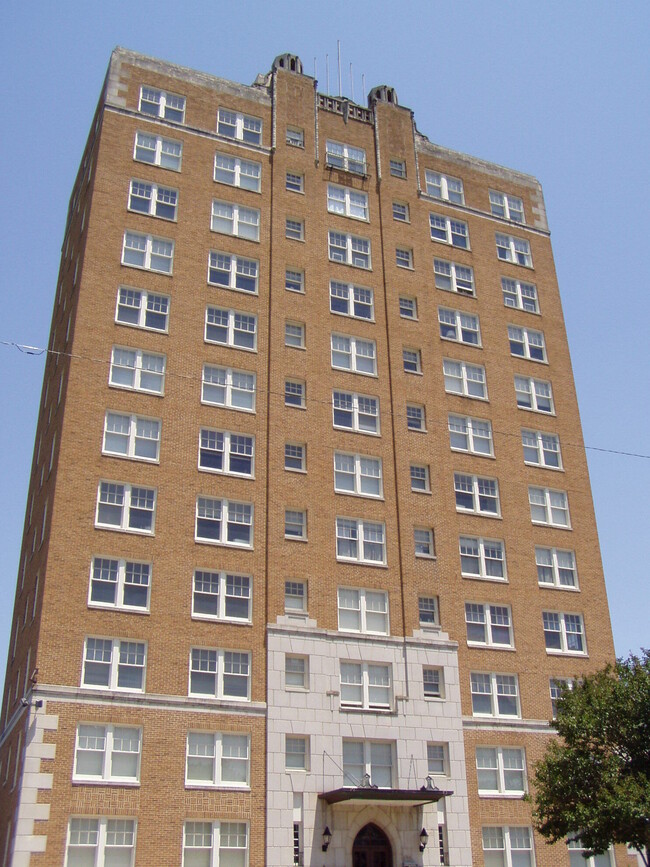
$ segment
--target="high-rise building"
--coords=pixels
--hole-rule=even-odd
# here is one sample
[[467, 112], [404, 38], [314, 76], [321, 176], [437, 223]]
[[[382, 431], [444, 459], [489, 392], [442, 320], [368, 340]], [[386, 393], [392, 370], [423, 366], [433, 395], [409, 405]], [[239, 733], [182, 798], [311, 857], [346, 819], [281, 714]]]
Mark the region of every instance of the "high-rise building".
[[250, 87], [116, 48], [70, 200], [38, 423], [0, 724], [0, 857], [4, 865], [209, 865], [219, 867], [310, 865], [544, 867], [615, 865], [614, 854], [584, 863], [579, 849], [547, 845], [533, 833], [528, 790], [532, 767], [552, 737], [553, 704], [563, 685], [613, 659], [613, 645], [584, 447], [541, 187], [534, 178], [436, 145], [421, 132], [390, 86], [373, 88], [366, 107], [321, 93], [295, 55], [282, 55]]

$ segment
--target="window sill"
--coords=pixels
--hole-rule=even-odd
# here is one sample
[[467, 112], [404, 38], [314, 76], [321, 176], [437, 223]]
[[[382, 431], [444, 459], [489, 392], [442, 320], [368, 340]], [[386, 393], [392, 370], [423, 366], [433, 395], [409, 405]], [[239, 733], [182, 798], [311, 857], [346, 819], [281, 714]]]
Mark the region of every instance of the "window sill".
[[156, 465], [160, 464], [159, 458], [153, 459], [132, 455], [128, 455], [103, 451], [102, 452], [103, 457], [116, 458], [122, 460], [127, 460]]
[[548, 366], [549, 364], [548, 359], [537, 359], [511, 352], [510, 355], [512, 358], [519, 359], [523, 361], [528, 361], [530, 362]]
[[567, 651], [563, 650], [551, 649], [546, 648], [547, 655], [552, 656], [557, 656], [577, 658], [588, 658], [589, 654], [585, 651]]
[[257, 347], [249, 347], [239, 346], [232, 344], [215, 341], [204, 338], [204, 343], [208, 346], [216, 346], [225, 349], [229, 349], [251, 353], [257, 353]]
[[201, 405], [217, 407], [221, 409], [232, 410], [232, 411], [248, 413], [249, 414], [255, 414], [257, 410], [240, 407], [235, 407], [230, 405], [224, 404], [220, 404], [206, 401], [202, 399], [201, 401]]
[[285, 540], [294, 542], [307, 543], [309, 538], [305, 537], [299, 537], [285, 534], [284, 537]]
[[487, 513], [471, 510], [462, 509], [457, 507], [456, 510], [457, 514], [468, 515], [472, 515], [477, 517], [493, 519], [502, 520], [502, 516], [499, 514]]
[[482, 792], [478, 791], [479, 798], [488, 799], [522, 800], [525, 796], [524, 792], [511, 793], [489, 792]]
[[185, 788], [191, 790], [197, 790], [206, 789], [224, 791], [250, 791], [250, 785], [237, 785], [227, 783], [223, 784], [220, 783], [216, 784], [193, 782], [185, 780]]
[[579, 593], [581, 589], [577, 586], [564, 585], [538, 582], [538, 586], [542, 589], [567, 591], [575, 593]]
[[491, 582], [502, 583], [509, 583], [507, 577], [486, 576], [473, 574], [463, 573], [461, 571], [461, 577], [466, 579], [473, 580], [487, 581]]
[[231, 542], [200, 538], [195, 536], [194, 541], [198, 544], [203, 544], [215, 546], [226, 547], [241, 550], [253, 550], [253, 545], [244, 545]]
[[384, 502], [385, 498], [384, 498], [383, 494], [379, 495], [366, 494], [353, 491], [340, 490], [335, 488], [335, 494], [346, 496], [354, 497], [366, 500], [368, 499], [377, 501]]
[[430, 496], [432, 495], [432, 491], [430, 489], [426, 490], [414, 488], [411, 488], [411, 492], [418, 494], [428, 495]]
[[116, 611], [122, 613], [129, 613], [141, 615], [150, 615], [150, 609], [120, 606], [108, 604], [103, 604], [95, 602], [88, 602], [88, 608], [93, 610]]
[[235, 473], [211, 468], [203, 467], [199, 464], [198, 469], [199, 472], [206, 473], [213, 475], [224, 476], [233, 478], [248, 479], [254, 481], [255, 479], [254, 474]]
[[433, 561], [437, 560], [437, 556], [434, 554], [429, 554], [415, 553], [415, 558], [418, 559]]
[[239, 619], [223, 617], [218, 617], [210, 615], [206, 615], [191, 613], [191, 620], [198, 621], [216, 623], [224, 623], [233, 625], [248, 626], [252, 626], [252, 621], [250, 620]]
[[[367, 566], [375, 568], [380, 568], [387, 569], [388, 567], [387, 563], [383, 562], [382, 563], [371, 561], [367, 561], [355, 559], [347, 558], [342, 558], [337, 556], [336, 558], [337, 562], [342, 563], [360, 566]], [[384, 633], [370, 633], [373, 634], [386, 634]]]
[[450, 446], [450, 450], [455, 453], [460, 454], [465, 454], [473, 456], [473, 457], [486, 458], [494, 460], [496, 459], [494, 454], [489, 454], [462, 449], [456, 448]]
[[155, 397], [164, 397], [164, 391], [157, 392], [141, 389], [139, 389], [110, 382], [108, 384], [109, 388], [113, 388], [118, 390], [125, 391], [133, 392], [139, 394], [143, 394]]
[[123, 788], [140, 788], [140, 780], [127, 780], [97, 779], [89, 779], [78, 777], [73, 777], [72, 782], [73, 786], [87, 785], [90, 786], [113, 786]]
[[113, 532], [119, 532], [142, 536], [147, 536], [151, 537], [155, 536], [155, 530], [139, 530], [131, 528], [124, 528], [120, 526], [104, 525], [94, 523], [95, 529], [101, 530], [105, 530]]
[[178, 217], [167, 217], [161, 216], [156, 214], [148, 213], [141, 211], [128, 207], [127, 210], [128, 213], [137, 215], [145, 217], [149, 217], [157, 220], [161, 220], [170, 223], [174, 224], [178, 222]]
[[468, 647], [472, 649], [480, 649], [500, 651], [515, 652], [516, 648], [512, 646], [489, 644], [474, 642], [467, 641]]
[[564, 530], [565, 531], [571, 531], [572, 527], [569, 525], [559, 525], [547, 522], [538, 521], [531, 519], [531, 523], [535, 526], [548, 527], [548, 528]]
[[524, 464], [527, 466], [545, 470], [549, 470], [555, 472], [564, 472], [564, 468], [560, 466], [560, 467], [549, 466], [544, 464], [534, 463], [528, 461], [524, 461]]
[[306, 475], [307, 473], [306, 469], [296, 468], [286, 467], [285, 465], [284, 469], [285, 471], [299, 474]]

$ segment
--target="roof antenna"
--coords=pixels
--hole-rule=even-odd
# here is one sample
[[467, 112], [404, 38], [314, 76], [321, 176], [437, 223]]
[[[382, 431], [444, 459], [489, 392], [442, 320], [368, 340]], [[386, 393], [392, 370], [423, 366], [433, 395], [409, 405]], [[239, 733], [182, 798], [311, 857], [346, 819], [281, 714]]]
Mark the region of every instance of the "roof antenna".
[[326, 92], [329, 97], [330, 92], [329, 65], [329, 56], [326, 52], [326, 83], [327, 87]]
[[362, 94], [365, 98], [366, 94], [365, 74], [365, 73], [362, 73]]
[[338, 62], [338, 79], [339, 97], [342, 97], [342, 89], [341, 66], [341, 59], [340, 40], [337, 40]]
[[353, 79], [352, 62], [350, 62], [350, 70], [349, 68], [350, 76], [350, 77], [351, 99], [353, 103], [355, 102], [354, 95], [354, 84]]

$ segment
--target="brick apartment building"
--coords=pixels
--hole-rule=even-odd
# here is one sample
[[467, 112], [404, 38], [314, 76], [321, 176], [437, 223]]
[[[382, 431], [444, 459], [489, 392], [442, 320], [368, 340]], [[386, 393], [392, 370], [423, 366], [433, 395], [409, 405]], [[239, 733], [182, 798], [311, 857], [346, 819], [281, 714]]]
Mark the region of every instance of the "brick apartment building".
[[[585, 453], [541, 186], [532, 177], [437, 146], [421, 133], [391, 87], [373, 88], [366, 107], [320, 93], [296, 56], [282, 55], [249, 87], [116, 48], [70, 201], [36, 438], [0, 725], [0, 857], [4, 865], [251, 865], [567, 867], [584, 863], [579, 850], [547, 845], [532, 832], [527, 779], [553, 733], [550, 721], [560, 684], [612, 661], [614, 652]], [[587, 863], [599, 866], [629, 863], [623, 850]]]

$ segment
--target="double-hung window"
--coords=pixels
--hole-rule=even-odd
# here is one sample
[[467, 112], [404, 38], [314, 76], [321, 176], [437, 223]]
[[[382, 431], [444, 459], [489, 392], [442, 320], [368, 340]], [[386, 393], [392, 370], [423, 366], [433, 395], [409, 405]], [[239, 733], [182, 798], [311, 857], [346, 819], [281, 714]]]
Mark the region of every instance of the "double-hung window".
[[250, 701], [250, 652], [203, 648], [191, 648], [190, 656], [189, 695], [238, 700], [243, 701]]
[[432, 240], [440, 242], [463, 249], [469, 249], [469, 232], [467, 223], [448, 217], [432, 213], [430, 213], [430, 231]]
[[131, 818], [103, 817], [71, 817], [69, 823], [66, 850], [66, 865], [91, 865], [110, 864], [131, 866], [134, 860], [136, 837], [136, 820]]
[[287, 379], [285, 381], [284, 399], [285, 405], [304, 409], [306, 406], [306, 384], [303, 380]]
[[498, 516], [500, 512], [498, 484], [498, 480], [460, 473], [454, 473], [454, 488], [457, 511], [474, 512], [480, 514], [492, 516]]
[[215, 156], [214, 171], [214, 181], [255, 192], [260, 192], [261, 186], [261, 163], [247, 160], [218, 152]]
[[413, 269], [413, 250], [410, 248], [396, 247], [396, 265], [402, 268]]
[[342, 187], [332, 184], [328, 184], [327, 189], [327, 210], [332, 213], [367, 221], [368, 219], [368, 197], [366, 193], [352, 189], [348, 187]]
[[470, 678], [473, 716], [506, 717], [520, 717], [518, 683], [516, 675], [470, 672]]
[[136, 180], [131, 180], [129, 196], [128, 209], [134, 212], [174, 221], [177, 215], [178, 194], [176, 190], [152, 183]]
[[87, 637], [85, 641], [81, 687], [142, 692], [144, 688], [146, 661], [146, 644], [142, 642], [107, 638]]
[[328, 236], [328, 254], [331, 261], [342, 263], [365, 269], [371, 269], [371, 240], [330, 230]]
[[186, 760], [185, 783], [190, 786], [211, 787], [249, 787], [249, 764], [250, 740], [248, 735], [222, 732], [201, 732], [188, 732], [186, 744]]
[[217, 200], [213, 200], [212, 204], [211, 227], [212, 231], [254, 241], [259, 241], [260, 223], [260, 211], [234, 203]]
[[472, 537], [460, 536], [459, 545], [461, 565], [461, 575], [468, 577], [479, 578], [491, 580], [504, 580], [506, 576], [506, 567], [504, 546], [502, 541]]
[[362, 339], [358, 337], [331, 333], [331, 363], [333, 368], [369, 375], [376, 375], [377, 371], [376, 346], [375, 341]]
[[304, 271], [289, 269], [285, 269], [285, 290], [303, 294], [304, 294], [305, 288], [305, 278]]
[[254, 373], [204, 364], [202, 375], [202, 382], [201, 403], [220, 406], [242, 411], [255, 411], [255, 401], [256, 377]]
[[195, 540], [203, 542], [249, 548], [253, 548], [253, 505], [248, 503], [241, 503], [227, 500], [198, 496], [196, 503], [196, 513]]
[[122, 264], [126, 266], [143, 269], [171, 275], [173, 266], [174, 242], [169, 240], [126, 230], [123, 237]]
[[470, 345], [481, 346], [481, 341], [478, 316], [466, 312], [438, 307], [438, 314], [440, 335], [442, 339], [450, 340]]
[[240, 867], [248, 863], [248, 824], [244, 822], [206, 821], [186, 821], [184, 825], [183, 840], [183, 864], [187, 867], [198, 865], [236, 865]]
[[451, 449], [455, 451], [463, 451], [478, 455], [493, 456], [493, 442], [491, 421], [450, 414], [448, 418], [448, 424]]
[[406, 415], [407, 429], [409, 430], [421, 432], [426, 432], [426, 420], [425, 407], [419, 404], [407, 403], [406, 406]]
[[303, 241], [305, 236], [305, 225], [303, 220], [290, 218], [286, 218], [285, 223], [285, 237], [292, 240]]
[[173, 170], [180, 171], [182, 154], [182, 143], [147, 133], [137, 132], [135, 140], [134, 159], [137, 161]]
[[185, 97], [179, 95], [145, 86], [142, 86], [140, 90], [139, 111], [144, 114], [174, 122], [180, 123], [184, 123], [185, 103]]
[[525, 463], [553, 469], [562, 469], [559, 437], [555, 434], [538, 431], [522, 429], [521, 433], [524, 459]]
[[484, 861], [485, 867], [534, 867], [535, 862], [534, 858], [531, 829], [527, 827], [507, 827], [491, 826], [482, 828], [482, 838]]
[[519, 376], [514, 376], [514, 382], [517, 405], [519, 408], [531, 410], [535, 412], [554, 414], [554, 405], [551, 385], [550, 382]]
[[487, 399], [487, 391], [485, 371], [484, 366], [473, 365], [463, 361], [443, 359], [443, 368], [445, 392], [478, 399]]
[[330, 140], [326, 140], [326, 165], [352, 173], [362, 175], [366, 175], [366, 153], [364, 149]]
[[563, 528], [570, 528], [570, 521], [567, 492], [544, 488], [529, 486], [529, 499], [532, 522]]
[[505, 306], [523, 310], [528, 312], [539, 313], [539, 306], [536, 285], [511, 278], [502, 277], [501, 282], [503, 298]]
[[492, 215], [510, 220], [514, 222], [523, 223], [524, 219], [523, 200], [518, 197], [491, 190], [489, 193], [489, 198]]
[[141, 728], [112, 725], [78, 724], [76, 735], [73, 780], [128, 784], [135, 784], [139, 783], [141, 745]]
[[421, 354], [419, 349], [407, 348], [403, 348], [402, 352], [403, 368], [406, 373], [421, 374], [422, 372]]
[[106, 454], [148, 461], [157, 461], [159, 456], [161, 422], [159, 420], [108, 411], [105, 416], [102, 452]]
[[103, 481], [99, 483], [95, 523], [95, 527], [149, 534], [153, 534], [155, 519], [156, 491], [149, 488], [107, 481]]
[[338, 630], [348, 632], [376, 634], [389, 635], [389, 616], [388, 597], [386, 592], [352, 588], [338, 587]]
[[597, 855], [591, 855], [586, 858], [582, 855], [588, 851], [579, 839], [568, 839], [567, 844], [569, 851], [569, 863], [570, 867], [610, 867], [614, 863], [613, 858], [613, 853], [611, 849], [604, 853]]
[[209, 256], [208, 283], [217, 286], [257, 294], [258, 290], [258, 277], [259, 265], [258, 261], [211, 250]]
[[228, 431], [201, 428], [199, 439], [199, 452], [198, 465], [199, 469], [204, 471], [252, 477], [254, 470], [254, 449], [255, 441], [254, 436], [241, 434]]
[[297, 540], [301, 540], [305, 541], [307, 538], [307, 512], [304, 510], [294, 510], [286, 509], [284, 523], [284, 535], [286, 539]]
[[444, 743], [427, 743], [427, 767], [429, 775], [438, 776], [447, 776], [449, 764], [448, 761], [448, 745]]
[[375, 397], [334, 390], [333, 395], [333, 427], [347, 429], [360, 433], [379, 434], [379, 398]]
[[527, 240], [505, 235], [497, 232], [495, 236], [496, 240], [497, 254], [500, 260], [532, 268], [532, 259], [529, 241]]
[[425, 170], [425, 176], [426, 192], [430, 196], [457, 204], [464, 204], [464, 197], [462, 180], [452, 177], [430, 170]]
[[471, 267], [441, 259], [434, 258], [434, 283], [437, 288], [442, 290], [470, 296], [474, 296], [475, 292], [474, 273]]
[[364, 784], [364, 778], [368, 777], [371, 786], [382, 788], [388, 788], [392, 786], [393, 742], [365, 741], [343, 739], [342, 748], [343, 783], [345, 787], [358, 787]]
[[129, 348], [114, 346], [112, 350], [109, 378], [109, 385], [121, 388], [158, 394], [162, 394], [164, 390], [165, 366], [165, 356]]
[[302, 174], [287, 171], [285, 181], [285, 190], [293, 192], [300, 193], [304, 193], [304, 175]]
[[419, 626], [426, 628], [439, 627], [440, 623], [439, 612], [439, 604], [438, 597], [418, 597], [418, 606]]
[[409, 206], [408, 204], [394, 201], [392, 204], [392, 215], [394, 220], [407, 223], [410, 222]]
[[306, 472], [306, 445], [303, 443], [285, 443], [284, 452], [284, 466], [285, 470], [300, 472]]
[[465, 616], [467, 636], [467, 644], [472, 645], [494, 647], [514, 647], [510, 606], [474, 603], [465, 603]]
[[580, 614], [573, 614], [544, 611], [542, 615], [544, 636], [547, 653], [586, 654], [585, 633], [583, 619]]
[[398, 159], [389, 159], [389, 171], [390, 175], [399, 178], [404, 179], [407, 177], [407, 173], [406, 164], [404, 160]]
[[125, 610], [140, 611], [148, 611], [152, 567], [150, 563], [143, 563], [121, 559], [95, 556], [92, 560], [91, 565], [88, 603], [90, 607], [111, 607]]
[[116, 322], [122, 324], [149, 330], [164, 332], [168, 331], [169, 297], [148, 291], [121, 286], [118, 290], [116, 313]]
[[285, 611], [297, 615], [305, 615], [307, 611], [307, 587], [306, 582], [293, 580], [287, 580], [285, 583], [285, 591], [284, 595], [285, 605]]
[[574, 552], [570, 550], [563, 550], [554, 548], [536, 547], [535, 554], [538, 582], [542, 586], [548, 586], [569, 589], [576, 589], [578, 585], [578, 578]]
[[289, 146], [304, 148], [304, 130], [301, 128], [291, 127], [287, 127], [285, 137], [286, 144], [291, 145]]
[[411, 490], [417, 492], [426, 493], [430, 492], [430, 482], [429, 469], [428, 465], [422, 464], [410, 464], [410, 474]]
[[434, 534], [432, 528], [420, 528], [416, 527], [414, 530], [414, 549], [416, 557], [434, 559], [435, 555]]
[[330, 312], [351, 317], [370, 320], [374, 319], [373, 290], [371, 289], [337, 281], [330, 280]]
[[339, 452], [334, 452], [334, 487], [336, 492], [343, 493], [356, 494], [361, 496], [376, 497], [382, 497], [382, 462], [380, 458], [375, 458], [357, 454], [351, 454]]
[[445, 694], [444, 689], [444, 672], [441, 667], [423, 666], [423, 691], [425, 699], [443, 699]]
[[309, 738], [302, 736], [291, 736], [287, 735], [285, 738], [285, 770], [292, 771], [300, 770], [304, 771], [308, 770], [309, 764]]
[[341, 707], [351, 707], [375, 710], [380, 709], [388, 710], [391, 706], [391, 666], [387, 664], [376, 664], [340, 661], [340, 701]]
[[300, 656], [289, 654], [285, 654], [285, 689], [290, 690], [300, 690], [304, 691], [309, 689], [309, 660], [307, 656]]
[[552, 710], [552, 718], [556, 720], [558, 707], [557, 704], [564, 691], [573, 689], [574, 685], [574, 681], [572, 679], [555, 677], [557, 678], [551, 678], [549, 682], [551, 706]]
[[519, 356], [530, 360], [543, 362], [547, 360], [546, 355], [544, 336], [542, 332], [517, 326], [508, 325], [508, 336], [511, 354], [515, 356]]
[[251, 618], [252, 592], [252, 578], [246, 575], [232, 574], [220, 571], [195, 570], [193, 577], [192, 604], [192, 616], [201, 619], [225, 620], [235, 622], [250, 622]]
[[217, 133], [231, 139], [242, 141], [247, 144], [262, 145], [262, 123], [261, 119], [247, 115], [224, 108], [219, 108], [217, 119]]
[[256, 351], [257, 329], [257, 316], [239, 311], [208, 305], [206, 309], [205, 322], [205, 341], [247, 350]]
[[370, 565], [385, 565], [386, 559], [385, 525], [382, 523], [365, 520], [336, 517], [336, 556], [338, 560], [358, 562]]
[[399, 298], [399, 313], [401, 318], [414, 320], [418, 320], [417, 305], [417, 299], [409, 296], [401, 296]]
[[476, 747], [476, 763], [479, 794], [490, 795], [523, 796], [526, 790], [526, 776], [524, 750], [520, 748], [494, 747]]

